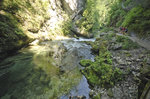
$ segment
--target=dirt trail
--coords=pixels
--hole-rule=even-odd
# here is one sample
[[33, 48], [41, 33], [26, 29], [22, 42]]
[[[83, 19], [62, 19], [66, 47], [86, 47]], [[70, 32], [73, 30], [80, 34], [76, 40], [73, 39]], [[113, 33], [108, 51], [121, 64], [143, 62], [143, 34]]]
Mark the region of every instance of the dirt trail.
[[124, 35], [120, 33], [117, 33], [117, 35], [121, 35], [129, 38], [133, 41], [138, 43], [139, 45], [147, 49], [148, 50], [150, 50], [150, 41], [146, 40], [144, 40], [142, 39], [137, 36], [135, 35], [137, 34], [131, 33], [130, 36]]

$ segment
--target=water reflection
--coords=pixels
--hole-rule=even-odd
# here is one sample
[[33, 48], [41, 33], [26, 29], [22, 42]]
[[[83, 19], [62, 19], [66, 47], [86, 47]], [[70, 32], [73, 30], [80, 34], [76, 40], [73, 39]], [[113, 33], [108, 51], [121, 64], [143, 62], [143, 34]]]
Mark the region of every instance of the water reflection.
[[[54, 56], [50, 53], [54, 53], [53, 50], [57, 50], [57, 46], [52, 46], [56, 49], [53, 49], [46, 45], [47, 46], [33, 46], [29, 48], [27, 48], [23, 50], [17, 55], [7, 59], [2, 63], [0, 64], [4, 66], [6, 63], [11, 62], [15, 64], [10, 64], [9, 68], [7, 68], [8, 73], [5, 74], [0, 76], [0, 94], [2, 97], [2, 99], [8, 99], [12, 98], [23, 99], [35, 99], [39, 98], [46, 99], [54, 99], [66, 93], [75, 85], [79, 82], [82, 76], [81, 75], [77, 67], [68, 73], [67, 69], [63, 74], [60, 74], [59, 70], [60, 70], [58, 66], [55, 66], [57, 62], [56, 63]], [[1, 70], [1, 72], [5, 73], [5, 72]]]
[[[0, 64], [0, 95], [1, 99], [57, 99], [64, 96], [64, 95], [68, 95], [67, 99], [69, 95], [84, 95], [88, 97], [89, 90], [87, 82], [85, 78], [81, 74], [79, 70], [79, 66], [80, 67], [78, 63], [81, 57], [82, 56], [86, 57], [90, 59], [91, 57], [90, 52], [90, 48], [86, 46], [88, 45], [83, 44], [82, 43], [80, 47], [75, 46], [73, 50], [66, 49], [68, 48], [63, 45], [69, 44], [71, 44], [67, 46], [76, 45], [80, 45], [76, 43], [78, 42], [71, 41], [73, 43], [69, 43], [70, 41], [64, 42], [56, 41], [46, 41], [48, 42], [43, 42], [38, 45], [31, 46], [27, 48], [23, 49], [16, 55], [9, 58], [8, 58], [1, 63]], [[85, 53], [82, 52], [85, 51]], [[62, 98], [65, 99], [67, 98]]]
[[61, 96], [61, 98], [59, 99], [69, 99], [70, 96], [74, 97], [79, 96], [86, 96], [86, 99], [89, 99], [89, 93], [90, 91], [89, 86], [85, 77], [83, 75], [82, 79], [81, 79], [79, 84], [72, 89], [69, 93], [70, 94], [68, 94]]

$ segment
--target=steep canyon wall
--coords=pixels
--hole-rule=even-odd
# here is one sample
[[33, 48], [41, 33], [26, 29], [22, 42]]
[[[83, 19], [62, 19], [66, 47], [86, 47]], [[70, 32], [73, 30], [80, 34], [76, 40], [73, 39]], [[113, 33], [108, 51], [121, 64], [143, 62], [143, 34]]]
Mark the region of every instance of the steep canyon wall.
[[25, 1], [17, 0], [0, 0], [0, 55], [1, 53], [0, 58], [1, 59], [13, 53], [35, 39], [43, 40], [48, 39], [48, 40], [53, 39], [58, 35], [66, 35], [70, 33], [71, 21], [72, 21], [70, 17], [79, 9], [80, 9], [83, 4], [82, 0], [32, 0], [23, 0]]

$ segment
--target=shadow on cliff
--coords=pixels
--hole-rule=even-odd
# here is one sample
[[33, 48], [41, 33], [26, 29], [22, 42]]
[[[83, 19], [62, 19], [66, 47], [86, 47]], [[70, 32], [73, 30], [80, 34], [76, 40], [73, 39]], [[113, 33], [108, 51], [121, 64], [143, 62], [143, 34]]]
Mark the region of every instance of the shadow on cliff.
[[[0, 59], [2, 59], [7, 56], [14, 53], [15, 51], [19, 49], [23, 46], [27, 44], [28, 37], [27, 39], [27, 37], [19, 27], [18, 23], [16, 19], [16, 18], [13, 17], [9, 15], [4, 15], [0, 13]], [[6, 12], [1, 12], [4, 13]]]

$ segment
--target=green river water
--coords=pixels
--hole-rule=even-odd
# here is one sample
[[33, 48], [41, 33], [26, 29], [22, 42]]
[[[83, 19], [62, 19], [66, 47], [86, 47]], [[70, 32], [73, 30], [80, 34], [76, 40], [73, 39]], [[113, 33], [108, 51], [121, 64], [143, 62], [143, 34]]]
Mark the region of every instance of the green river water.
[[90, 41], [94, 41], [91, 39], [79, 39], [79, 40], [72, 38], [72, 39], [57, 41], [49, 41], [41, 42], [41, 43], [37, 45], [33, 45], [26, 48], [21, 49], [17, 54], [6, 59], [0, 63], [0, 95], [1, 99], [68, 99], [70, 95], [71, 96], [86, 96], [87, 99], [89, 98], [89, 90], [90, 92], [89, 86], [85, 77], [80, 73], [80, 69], [82, 69], [82, 68], [79, 64], [80, 59], [94, 59], [94, 57], [91, 53], [90, 48], [90, 46], [85, 44], [83, 41], [89, 40]]

